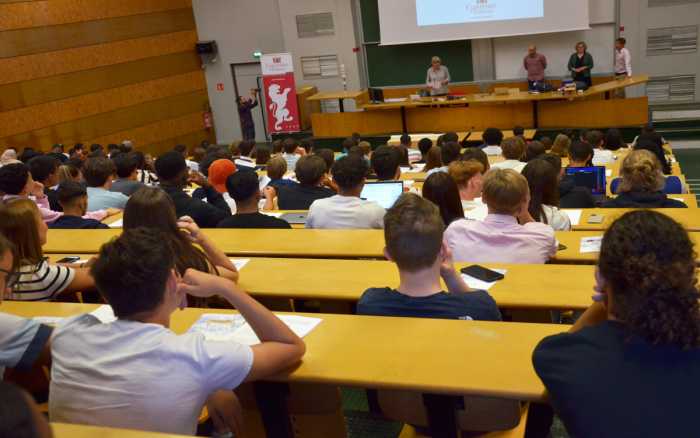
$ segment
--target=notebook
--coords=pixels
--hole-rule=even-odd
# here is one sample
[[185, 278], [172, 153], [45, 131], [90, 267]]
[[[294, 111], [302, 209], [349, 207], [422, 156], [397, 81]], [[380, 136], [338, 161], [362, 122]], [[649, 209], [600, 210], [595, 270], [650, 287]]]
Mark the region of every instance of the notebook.
[[386, 209], [391, 208], [404, 191], [404, 185], [402, 181], [384, 181], [380, 182], [366, 182], [360, 197], [365, 200], [373, 201]]

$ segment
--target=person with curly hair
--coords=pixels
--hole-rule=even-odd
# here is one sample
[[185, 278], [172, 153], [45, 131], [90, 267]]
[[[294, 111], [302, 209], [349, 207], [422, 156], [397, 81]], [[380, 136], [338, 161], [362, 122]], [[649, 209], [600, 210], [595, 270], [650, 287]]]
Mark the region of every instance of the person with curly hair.
[[670, 437], [693, 436], [697, 427], [697, 395], [700, 390], [700, 314], [694, 246], [688, 234], [681, 225], [669, 217], [654, 211], [642, 210], [627, 213], [614, 222], [604, 235], [596, 272], [594, 303], [567, 333], [546, 337], [536, 348], [533, 355], [534, 368], [546, 387], [552, 406], [562, 420], [571, 436], [584, 437]]

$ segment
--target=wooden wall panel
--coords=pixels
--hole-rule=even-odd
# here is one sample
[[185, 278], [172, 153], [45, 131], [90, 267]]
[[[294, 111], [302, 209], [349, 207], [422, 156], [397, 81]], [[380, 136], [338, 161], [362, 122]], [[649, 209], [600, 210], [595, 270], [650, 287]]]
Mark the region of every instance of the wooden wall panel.
[[85, 142], [86, 139], [99, 137], [160, 121], [175, 118], [187, 114], [199, 112], [201, 118], [201, 111], [208, 103], [207, 91], [203, 90], [194, 93], [167, 98], [132, 107], [123, 108], [119, 110], [44, 128], [39, 130], [0, 139], [0, 145], [18, 147], [32, 146], [47, 151], [54, 143], [73, 144], [79, 142]]
[[484, 130], [491, 126], [501, 129], [511, 129], [515, 126], [533, 126], [532, 107], [528, 102], [521, 104], [481, 105], [473, 105], [466, 107], [417, 108], [407, 109], [407, 124], [410, 132], [438, 132], [480, 130]]
[[183, 52], [161, 56], [66, 74], [3, 85], [0, 85], [0, 112], [39, 104], [81, 95], [103, 90], [193, 71], [201, 71], [201, 62], [198, 56], [191, 52]]
[[207, 88], [195, 47], [197, 36], [190, 0], [0, 0], [0, 130], [0, 146], [31, 147], [46, 150], [54, 143], [114, 143], [127, 139], [132, 140], [138, 149], [148, 152], [160, 153], [178, 142], [197, 144], [213, 135], [203, 128], [202, 113], [208, 106]]
[[648, 123], [648, 100], [646, 96], [637, 98], [564, 102], [540, 102], [539, 127], [545, 129], [554, 128], [598, 128], [638, 126]]
[[23, 108], [9, 112], [0, 113], [0, 137], [9, 136], [35, 130], [69, 121], [104, 113], [158, 99], [205, 89], [206, 85], [201, 71], [196, 71], [166, 78], [143, 82], [66, 99]]
[[48, 26], [126, 16], [178, 9], [184, 9], [191, 8], [191, 0], [55, 0], [45, 1], [26, 1], [22, 2], [0, 1], [0, 31], [24, 28]]
[[7, 58], [87, 46], [162, 34], [195, 29], [194, 19], [191, 10], [185, 9], [125, 17], [120, 17], [103, 20], [7, 31], [0, 33], [0, 58]]
[[0, 84], [4, 84], [23, 81], [74, 72], [162, 55], [194, 50], [197, 39], [196, 31], [185, 31], [174, 33], [97, 45], [5, 59], [0, 59]]

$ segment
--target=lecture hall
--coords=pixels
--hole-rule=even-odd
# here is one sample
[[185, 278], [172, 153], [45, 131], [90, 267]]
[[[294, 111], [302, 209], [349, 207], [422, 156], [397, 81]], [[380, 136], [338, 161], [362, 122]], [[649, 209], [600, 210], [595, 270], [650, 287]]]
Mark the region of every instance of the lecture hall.
[[700, 295], [696, 278], [700, 261], [700, 108], [699, 1], [683, 0], [0, 0], [0, 438], [173, 438], [191, 436], [226, 438], [657, 438], [695, 436], [695, 398], [700, 392]]

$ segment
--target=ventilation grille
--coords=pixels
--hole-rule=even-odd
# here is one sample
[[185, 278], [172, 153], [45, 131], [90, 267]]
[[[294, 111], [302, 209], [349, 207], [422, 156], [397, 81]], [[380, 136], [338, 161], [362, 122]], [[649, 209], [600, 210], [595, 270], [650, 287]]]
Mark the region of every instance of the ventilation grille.
[[684, 76], [660, 77], [652, 78], [647, 84], [647, 93], [648, 97], [651, 102], [668, 102], [670, 103], [694, 101], [695, 97], [696, 77], [693, 75], [682, 75]]
[[698, 25], [693, 26], [675, 27], [666, 28], [649, 29], [647, 36], [647, 56], [664, 55], [690, 53], [697, 51], [698, 37]]
[[298, 38], [306, 38], [330, 35], [334, 35], [334, 25], [332, 13], [328, 12], [329, 13], [320, 13], [300, 15], [296, 16]]
[[302, 72], [304, 79], [312, 79], [336, 77], [340, 75], [339, 70], [339, 63], [337, 55], [322, 55], [324, 56], [302, 57], [300, 58], [301, 62]]

